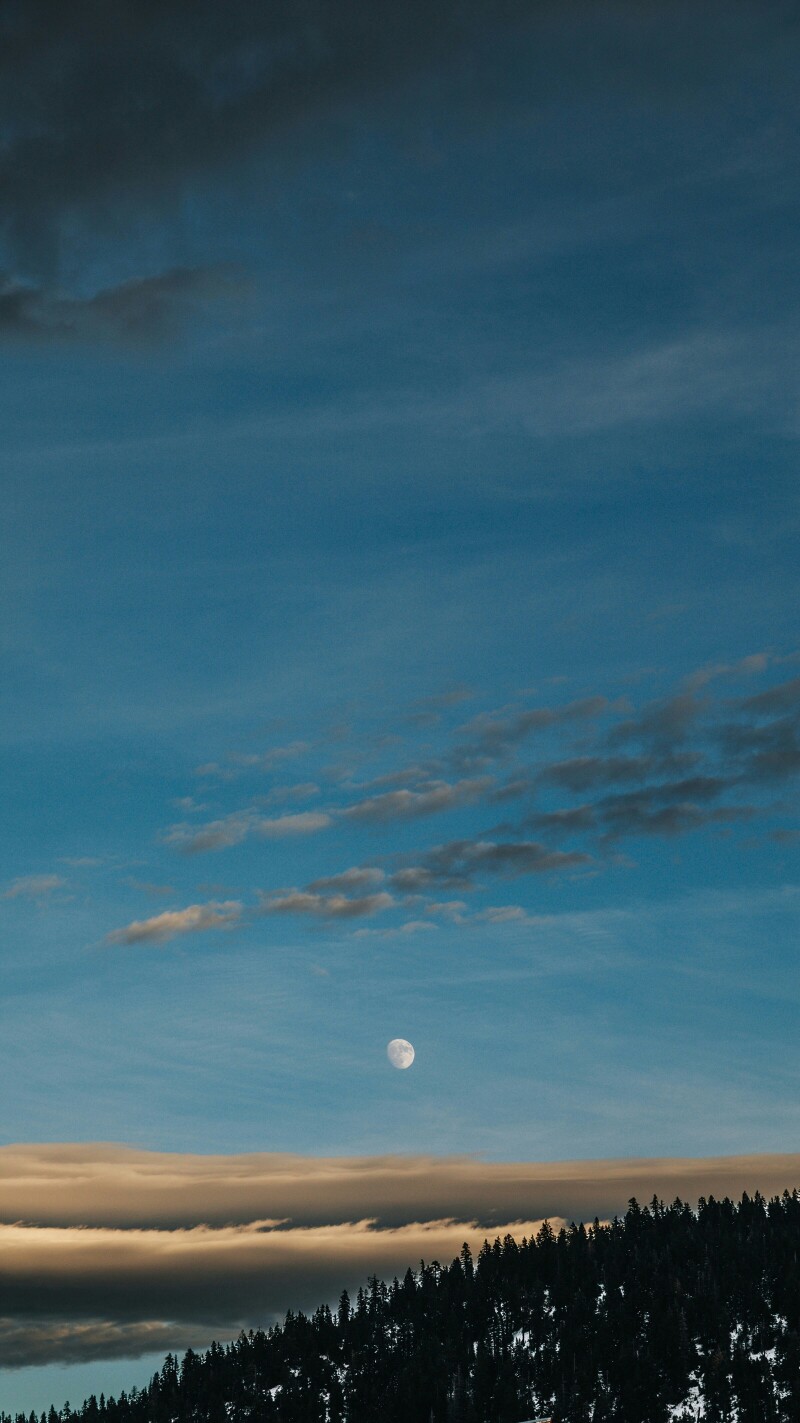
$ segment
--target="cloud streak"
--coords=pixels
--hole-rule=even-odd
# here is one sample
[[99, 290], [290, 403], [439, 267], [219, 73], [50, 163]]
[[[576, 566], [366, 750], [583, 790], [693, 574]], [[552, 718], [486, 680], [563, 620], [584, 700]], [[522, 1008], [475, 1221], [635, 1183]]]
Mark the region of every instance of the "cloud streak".
[[177, 268], [157, 274], [125, 282], [82, 298], [55, 294], [41, 286], [20, 282], [8, 274], [0, 274], [0, 340], [56, 344], [98, 341], [110, 341], [128, 344], [148, 344], [178, 334], [193, 311], [203, 303], [239, 291], [242, 283], [220, 269]]
[[53, 874], [45, 874], [18, 877], [9, 884], [0, 897], [6, 900], [11, 900], [21, 898], [38, 899], [43, 898], [66, 886], [67, 881], [61, 876]]
[[243, 907], [239, 901], [226, 901], [191, 905], [179, 910], [166, 911], [141, 921], [135, 921], [108, 934], [105, 942], [109, 945], [161, 944], [183, 935], [215, 929], [229, 929], [239, 922]]
[[261, 816], [251, 810], [234, 813], [197, 827], [185, 822], [170, 827], [162, 837], [164, 843], [177, 849], [185, 855], [195, 855], [216, 851], [239, 844], [251, 837], [262, 839], [281, 839], [314, 834], [329, 827], [332, 822], [331, 816], [325, 812], [306, 811], [269, 818]]
[[532, 841], [501, 842], [463, 839], [435, 847], [419, 858], [416, 864], [397, 870], [391, 877], [391, 884], [398, 889], [411, 892], [442, 886], [469, 888], [479, 874], [497, 875], [513, 878], [524, 875], [566, 870], [588, 863], [590, 858], [587, 854], [577, 851], [563, 852]]
[[474, 779], [464, 779], [455, 784], [438, 781], [416, 790], [398, 789], [365, 799], [348, 808], [344, 813], [345, 818], [370, 823], [389, 823], [396, 820], [407, 820], [420, 818], [474, 803], [483, 797], [492, 784], [488, 777]]
[[341, 893], [324, 894], [298, 890], [294, 890], [284, 893], [278, 893], [264, 901], [264, 913], [275, 915], [307, 915], [332, 920], [342, 920], [364, 918], [394, 907], [395, 902], [392, 896], [384, 891], [365, 895], [350, 897]]
[[536, 732], [598, 717], [614, 708], [605, 697], [598, 695], [577, 700], [559, 707], [540, 707], [515, 712], [510, 714], [490, 713], [479, 715], [462, 728], [463, 742], [455, 753], [462, 761], [491, 762], [505, 758], [523, 741]]

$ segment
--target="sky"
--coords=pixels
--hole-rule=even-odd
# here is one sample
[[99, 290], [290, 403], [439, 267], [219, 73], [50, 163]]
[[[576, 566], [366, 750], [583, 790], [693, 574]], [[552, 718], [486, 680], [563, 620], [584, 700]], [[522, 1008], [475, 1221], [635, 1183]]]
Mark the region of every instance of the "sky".
[[[798, 934], [800, 899], [800, 505], [798, 499], [798, 15], [792, 4], [421, 3], [395, 0], [213, 5], [202, 0], [2, 0], [0, 10], [0, 360], [3, 424], [0, 518], [0, 1083], [0, 1232], [8, 1231], [8, 1317], [0, 1321], [0, 1406], [32, 1408], [143, 1381], [166, 1349], [199, 1343], [405, 1259], [495, 1225], [624, 1209], [623, 1185], [678, 1179], [690, 1197], [711, 1190], [724, 1157], [732, 1190], [799, 1186]], [[294, 1223], [299, 1245], [242, 1315], [190, 1310], [208, 1231], [225, 1267], [278, 1245], [253, 1222], [294, 1217], [272, 1179], [284, 1160], [357, 1162], [371, 1188], [333, 1217]], [[245, 1214], [99, 1215], [94, 1195], [48, 1215], [46, 1185], [67, 1161], [98, 1180], [119, 1159], [138, 1202], [149, 1172], [259, 1174]], [[62, 1275], [77, 1226], [98, 1251], [142, 1249], [153, 1288], [124, 1302]], [[596, 1162], [586, 1194], [535, 1186], [550, 1162]], [[184, 1291], [158, 1313], [161, 1247], [187, 1251]], [[387, 1223], [373, 1163], [390, 1160], [404, 1208]], [[472, 1159], [477, 1194], [448, 1207], [452, 1163]], [[492, 1169], [528, 1170], [500, 1222]], [[444, 1172], [441, 1194], [409, 1196], [406, 1165]], [[415, 1044], [414, 1066], [395, 1072], [384, 1049], [395, 1036]], [[302, 1273], [308, 1243], [329, 1262], [319, 1277]]]

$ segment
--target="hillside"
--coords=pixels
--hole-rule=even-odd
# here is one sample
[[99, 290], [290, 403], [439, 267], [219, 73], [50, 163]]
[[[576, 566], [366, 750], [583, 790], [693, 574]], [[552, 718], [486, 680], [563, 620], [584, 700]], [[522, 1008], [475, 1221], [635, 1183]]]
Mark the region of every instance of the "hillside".
[[427, 1263], [388, 1284], [372, 1278], [352, 1301], [343, 1293], [337, 1311], [321, 1305], [311, 1317], [291, 1312], [281, 1325], [241, 1335], [237, 1342], [178, 1360], [170, 1355], [149, 1386], [113, 1400], [91, 1398], [79, 1409], [61, 1411], [62, 1423], [244, 1423], [490, 1423], [511, 1423], [552, 1413], [554, 1423], [680, 1423], [702, 1417], [708, 1423], [795, 1423], [800, 1419], [800, 1197], [796, 1191], [779, 1199], [701, 1200], [696, 1210], [678, 1201], [667, 1207], [655, 1200], [645, 1209], [632, 1200], [625, 1216], [609, 1225], [573, 1226], [556, 1234], [546, 1224], [534, 1239], [488, 1241], [474, 1261], [467, 1248], [450, 1264]]

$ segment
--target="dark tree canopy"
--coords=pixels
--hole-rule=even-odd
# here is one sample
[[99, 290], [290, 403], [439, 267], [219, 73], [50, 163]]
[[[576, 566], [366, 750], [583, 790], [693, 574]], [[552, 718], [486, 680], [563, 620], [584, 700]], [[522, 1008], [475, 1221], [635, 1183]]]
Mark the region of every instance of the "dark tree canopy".
[[[148, 1386], [115, 1399], [90, 1398], [79, 1408], [41, 1416], [43, 1423], [326, 1423], [510, 1423], [551, 1414], [555, 1423], [688, 1423], [701, 1415], [706, 1423], [800, 1423], [800, 1196], [795, 1192], [770, 1201], [745, 1195], [739, 1203], [701, 1199], [696, 1211], [677, 1200], [670, 1207], [655, 1199], [646, 1208], [631, 1200], [625, 1216], [609, 1225], [572, 1225], [557, 1234], [545, 1224], [534, 1240], [496, 1239], [473, 1259], [467, 1246], [451, 1264], [428, 1263], [388, 1283], [372, 1277], [352, 1300], [344, 1292], [335, 1313], [325, 1304], [309, 1316], [291, 1311], [280, 1325], [243, 1334], [232, 1344], [167, 1360]], [[41, 1423], [33, 1415], [16, 1423]]]

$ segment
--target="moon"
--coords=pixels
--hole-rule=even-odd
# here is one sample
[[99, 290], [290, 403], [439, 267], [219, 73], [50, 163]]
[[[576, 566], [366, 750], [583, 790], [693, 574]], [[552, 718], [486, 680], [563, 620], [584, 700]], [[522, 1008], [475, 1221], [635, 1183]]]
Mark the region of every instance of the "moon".
[[409, 1068], [415, 1060], [415, 1049], [409, 1041], [397, 1037], [389, 1042], [386, 1050], [389, 1061], [394, 1068], [401, 1070]]

